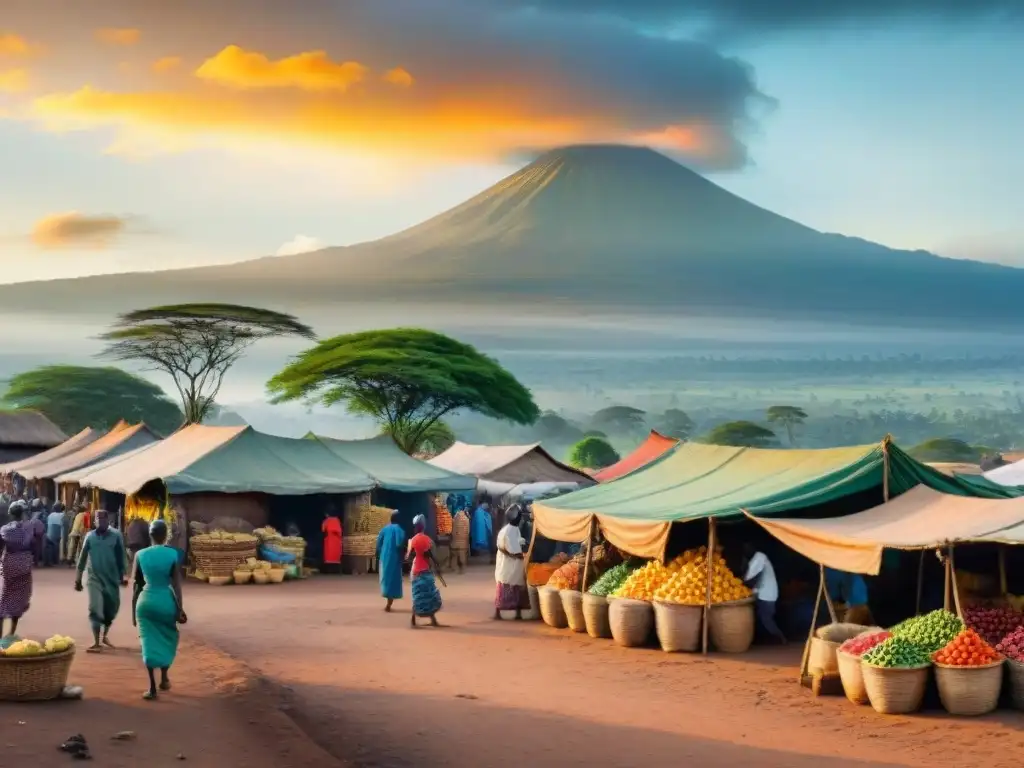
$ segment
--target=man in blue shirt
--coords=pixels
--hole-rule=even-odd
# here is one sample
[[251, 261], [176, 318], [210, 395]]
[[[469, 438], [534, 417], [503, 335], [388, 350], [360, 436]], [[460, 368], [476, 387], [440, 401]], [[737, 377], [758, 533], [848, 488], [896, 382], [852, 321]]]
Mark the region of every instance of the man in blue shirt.
[[482, 499], [474, 511], [471, 520], [471, 549], [473, 554], [490, 553], [493, 525], [488, 500]]
[[843, 572], [826, 567], [826, 587], [830, 596], [834, 602], [844, 602], [848, 609], [843, 617], [844, 622], [866, 625], [872, 625], [873, 621], [871, 613], [868, 607], [868, 589], [865, 579], [859, 574]]
[[53, 506], [52, 511], [46, 516], [46, 537], [44, 545], [44, 565], [48, 567], [58, 565], [60, 561], [60, 546], [63, 534], [64, 522], [64, 505], [60, 502], [56, 502]]

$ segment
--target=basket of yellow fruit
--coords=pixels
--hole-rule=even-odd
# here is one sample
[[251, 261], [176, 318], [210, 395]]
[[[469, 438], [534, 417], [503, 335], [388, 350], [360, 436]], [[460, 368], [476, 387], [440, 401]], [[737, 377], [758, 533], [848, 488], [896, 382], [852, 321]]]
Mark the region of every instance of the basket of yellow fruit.
[[538, 599], [541, 616], [545, 624], [556, 629], [561, 629], [568, 627], [568, 620], [561, 599], [559, 590], [550, 586], [543, 586], [538, 589]]
[[562, 603], [563, 610], [566, 616], [569, 628], [578, 633], [584, 633], [587, 631], [585, 617], [583, 611], [583, 598], [582, 593], [573, 589], [563, 589], [558, 592]]
[[51, 700], [60, 696], [66, 685], [75, 653], [75, 641], [70, 637], [55, 635], [42, 643], [31, 640], [16, 639], [0, 652], [0, 701], [22, 702]]

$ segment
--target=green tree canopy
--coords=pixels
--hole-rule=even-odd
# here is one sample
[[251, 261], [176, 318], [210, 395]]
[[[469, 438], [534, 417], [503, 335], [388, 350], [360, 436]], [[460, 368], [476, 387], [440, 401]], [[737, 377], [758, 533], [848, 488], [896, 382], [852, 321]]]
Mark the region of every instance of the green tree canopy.
[[908, 450], [912, 456], [920, 461], [931, 462], [956, 462], [975, 463], [980, 462], [982, 458], [990, 449], [973, 446], [965, 441], [954, 438], [935, 438], [924, 441]]
[[540, 414], [530, 391], [496, 361], [468, 345], [439, 333], [412, 327], [347, 334], [326, 339], [307, 349], [267, 383], [273, 402], [315, 400], [327, 405], [344, 402], [351, 413], [373, 417], [411, 455], [435, 422], [457, 411], [471, 411], [493, 418], [525, 425], [534, 423]]
[[794, 435], [793, 430], [795, 426], [803, 424], [807, 418], [807, 413], [799, 407], [783, 405], [777, 405], [767, 408], [767, 421], [771, 424], [782, 424], [786, 430], [790, 445], [794, 445]]
[[602, 469], [618, 462], [620, 457], [613, 447], [605, 440], [595, 437], [586, 437], [575, 444], [570, 451], [568, 460], [571, 465], [579, 468]]
[[41, 411], [67, 434], [73, 434], [88, 426], [106, 430], [122, 419], [130, 423], [144, 422], [156, 432], [170, 434], [183, 423], [182, 413], [158, 386], [146, 380], [115, 367], [88, 367], [65, 365], [50, 365], [19, 373], [10, 379], [3, 401], [11, 406]]
[[111, 329], [101, 337], [108, 344], [101, 355], [117, 360], [140, 362], [171, 377], [179, 394], [187, 423], [201, 423], [213, 405], [227, 371], [253, 343], [266, 338], [293, 335], [314, 339], [313, 331], [292, 316], [264, 309], [226, 304], [183, 304], [138, 310], [121, 315]]
[[583, 431], [560, 415], [552, 411], [546, 411], [539, 418], [534, 426], [538, 437], [541, 441], [564, 445], [571, 445], [583, 437]]
[[642, 410], [630, 406], [614, 405], [600, 410], [593, 414], [590, 421], [591, 427], [609, 434], [632, 435], [646, 430], [645, 418], [646, 413]]
[[410, 455], [423, 454], [438, 455], [452, 446], [456, 441], [456, 435], [449, 425], [442, 421], [436, 421], [424, 432], [419, 436], [418, 443], [414, 445], [410, 443], [411, 438], [407, 433], [392, 434], [388, 425], [383, 426], [382, 434], [390, 434], [397, 444], [410, 447]]
[[663, 435], [680, 440], [687, 440], [691, 435], [696, 425], [690, 416], [683, 410], [672, 408], [665, 411], [656, 421], [655, 428]]
[[702, 438], [702, 442], [719, 445], [743, 447], [772, 447], [776, 442], [776, 434], [769, 429], [750, 421], [734, 421], [718, 425]]

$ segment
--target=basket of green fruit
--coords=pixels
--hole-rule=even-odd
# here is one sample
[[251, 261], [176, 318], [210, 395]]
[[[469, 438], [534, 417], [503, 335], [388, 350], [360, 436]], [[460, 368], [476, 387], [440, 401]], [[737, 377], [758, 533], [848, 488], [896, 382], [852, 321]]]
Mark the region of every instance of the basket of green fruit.
[[919, 711], [926, 691], [931, 660], [928, 652], [907, 639], [893, 636], [863, 654], [861, 658], [861, 669], [864, 687], [871, 705], [875, 711], [884, 714], [907, 714]]
[[612, 638], [609, 620], [609, 609], [608, 596], [622, 585], [636, 567], [627, 562], [615, 565], [598, 578], [583, 597], [583, 611], [587, 633], [594, 638]]

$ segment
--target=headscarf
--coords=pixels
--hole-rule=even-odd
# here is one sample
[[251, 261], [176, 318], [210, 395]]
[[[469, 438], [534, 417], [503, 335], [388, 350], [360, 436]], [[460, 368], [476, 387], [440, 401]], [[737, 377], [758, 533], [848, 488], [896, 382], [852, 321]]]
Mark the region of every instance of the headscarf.
[[414, 530], [418, 533], [424, 533], [426, 526], [426, 519], [424, 515], [420, 514], [415, 516], [412, 521]]

